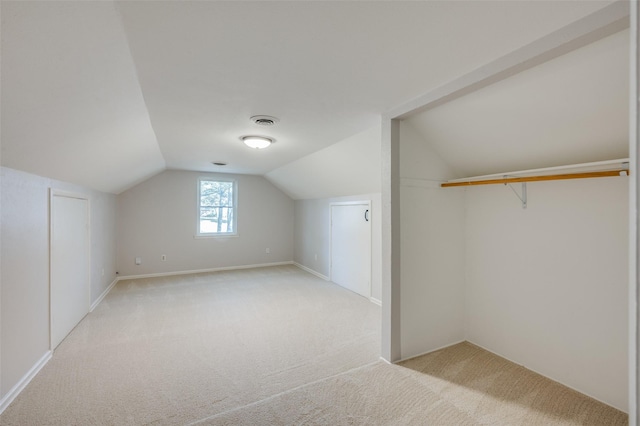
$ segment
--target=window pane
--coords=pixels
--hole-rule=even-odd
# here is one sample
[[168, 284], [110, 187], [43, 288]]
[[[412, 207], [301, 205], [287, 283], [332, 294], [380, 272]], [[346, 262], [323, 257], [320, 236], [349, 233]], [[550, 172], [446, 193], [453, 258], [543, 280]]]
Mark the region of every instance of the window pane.
[[217, 188], [218, 192], [219, 200], [218, 206], [231, 206], [233, 198], [232, 195], [232, 183], [228, 182], [221, 182]]
[[203, 220], [215, 220], [217, 221], [218, 216], [218, 212], [216, 208], [210, 208], [204, 207], [200, 209], [200, 219]]
[[225, 182], [201, 181], [200, 196], [200, 206], [233, 206], [233, 182]]
[[233, 232], [233, 208], [221, 208], [220, 215], [221, 213], [221, 232]]
[[235, 221], [235, 196], [234, 192], [235, 186], [234, 182], [217, 181], [207, 180], [200, 180], [199, 195], [199, 202], [198, 233], [204, 234], [235, 233], [236, 226]]
[[219, 204], [219, 195], [217, 189], [213, 184], [215, 182], [207, 181], [201, 181], [200, 202], [201, 206], [213, 206]]

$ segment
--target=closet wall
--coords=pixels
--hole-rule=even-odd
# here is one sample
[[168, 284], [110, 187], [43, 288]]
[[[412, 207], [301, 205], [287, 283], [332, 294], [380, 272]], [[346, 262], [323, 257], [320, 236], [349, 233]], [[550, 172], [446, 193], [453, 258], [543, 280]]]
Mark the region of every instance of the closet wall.
[[446, 190], [439, 187], [440, 182], [454, 177], [454, 171], [421, 137], [408, 122], [400, 122], [400, 183], [401, 259], [401, 358], [405, 359], [438, 349], [464, 340], [464, 275], [465, 244], [464, 221], [464, 191], [459, 189]]
[[400, 122], [401, 222], [401, 357], [405, 359], [465, 340], [477, 345], [622, 410], [627, 410], [628, 252], [628, 176], [565, 181], [531, 182], [527, 184], [528, 204], [526, 209], [510, 189], [503, 185], [476, 186], [467, 188], [440, 188], [436, 180], [448, 180], [454, 172], [408, 122]]
[[614, 177], [566, 181], [532, 182], [527, 184], [528, 205], [525, 210], [512, 191], [503, 185], [477, 186], [466, 189], [465, 250], [466, 339], [493, 352], [622, 410], [627, 410], [628, 250], [628, 177]]

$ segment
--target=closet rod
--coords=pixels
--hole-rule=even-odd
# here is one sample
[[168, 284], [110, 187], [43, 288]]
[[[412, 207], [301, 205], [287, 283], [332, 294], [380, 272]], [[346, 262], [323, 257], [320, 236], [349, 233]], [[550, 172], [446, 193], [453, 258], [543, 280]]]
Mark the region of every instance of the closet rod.
[[455, 182], [445, 182], [441, 184], [441, 187], [453, 187], [479, 185], [500, 184], [539, 181], [562, 180], [588, 178], [621, 176], [625, 176], [629, 175], [629, 169], [618, 169], [616, 170], [587, 172], [564, 174], [518, 177], [506, 177], [499, 179], [495, 179]]

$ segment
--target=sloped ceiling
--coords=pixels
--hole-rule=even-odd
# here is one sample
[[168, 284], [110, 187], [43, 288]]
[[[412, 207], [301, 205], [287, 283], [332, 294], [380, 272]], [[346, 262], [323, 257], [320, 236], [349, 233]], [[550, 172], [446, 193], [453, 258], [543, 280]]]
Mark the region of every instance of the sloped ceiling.
[[267, 173], [265, 177], [277, 186], [283, 189], [292, 199], [325, 198], [381, 192], [381, 126], [377, 125], [367, 130], [321, 150]]
[[[259, 174], [274, 172], [293, 162], [342, 141], [348, 154], [349, 138], [378, 125], [381, 114], [456, 77], [606, 6], [609, 2], [560, 1], [380, 2], [147, 2], [2, 2], [2, 165], [117, 193], [165, 168]], [[278, 141], [268, 150], [256, 151], [242, 146], [239, 136], [257, 133], [272, 137]], [[303, 193], [290, 182], [301, 180], [308, 171], [291, 166], [298, 171], [277, 182], [286, 190], [303, 198], [314, 198], [313, 187]], [[281, 121], [276, 127], [258, 128], [248, 120], [254, 114], [276, 115]], [[210, 162], [223, 161], [230, 164], [221, 170]], [[333, 173], [330, 163], [321, 173]]]
[[625, 30], [470, 94], [414, 116], [407, 120], [456, 172], [458, 178], [488, 174], [624, 158], [628, 157], [629, 107], [629, 31]]
[[118, 192], [165, 169], [165, 162], [155, 137], [120, 20], [112, 2], [2, 2], [2, 68], [1, 72], [2, 146], [2, 165], [40, 175], [71, 182], [107, 192]]

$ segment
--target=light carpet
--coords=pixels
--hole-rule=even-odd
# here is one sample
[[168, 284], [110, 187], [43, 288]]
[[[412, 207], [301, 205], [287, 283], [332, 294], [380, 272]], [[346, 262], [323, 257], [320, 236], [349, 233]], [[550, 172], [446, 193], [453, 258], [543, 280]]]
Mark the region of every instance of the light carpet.
[[627, 425], [627, 415], [465, 342], [394, 366], [380, 361], [380, 308], [359, 296], [291, 266], [287, 266], [124, 281], [119, 282], [99, 306], [81, 322], [61, 344], [50, 361], [0, 417], [1, 425], [168, 425], [181, 424], [244, 425], [352, 424], [365, 425], [519, 425], [579, 425]]

